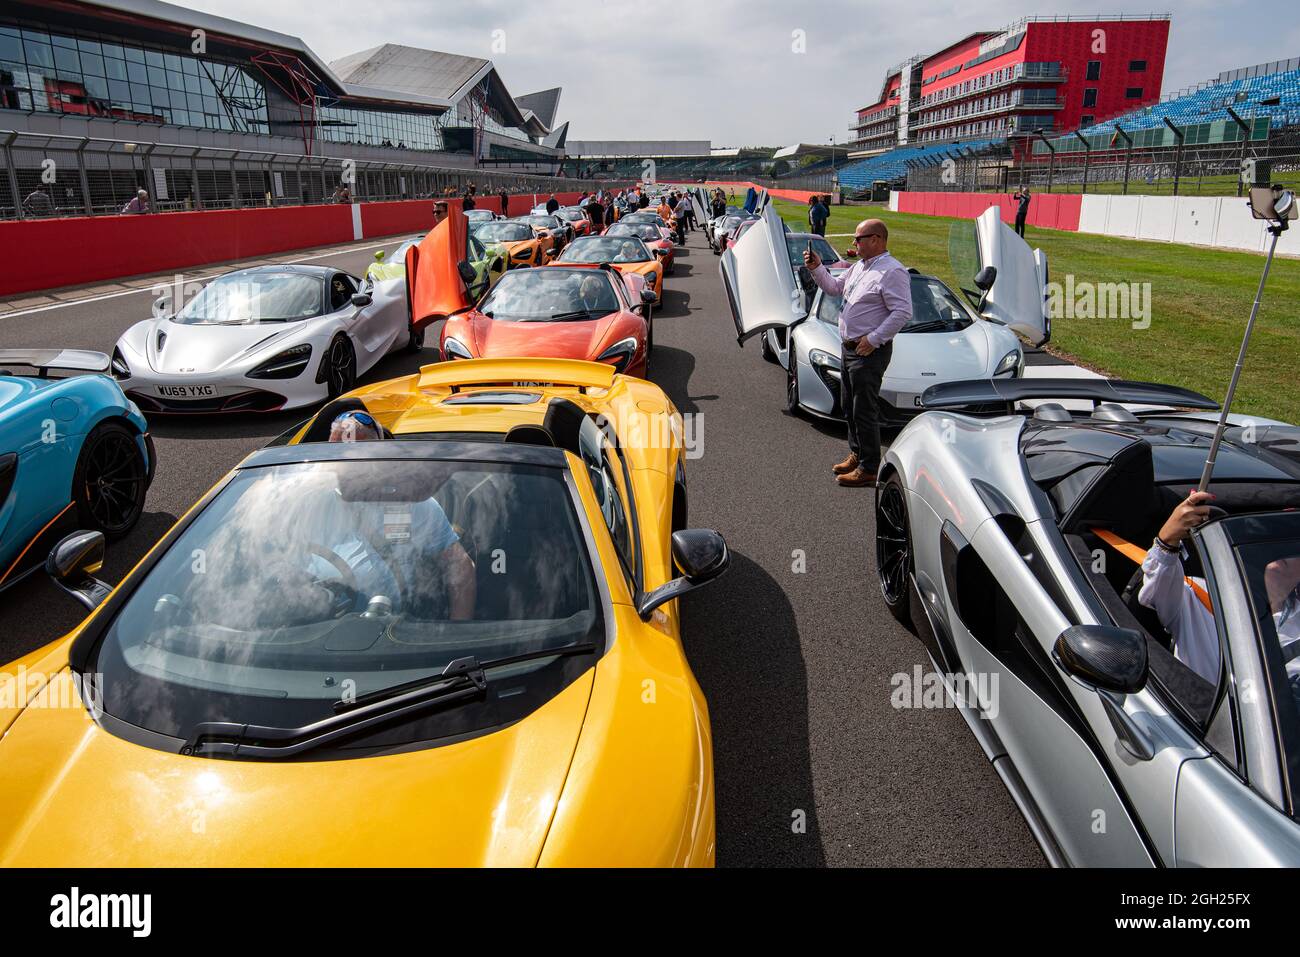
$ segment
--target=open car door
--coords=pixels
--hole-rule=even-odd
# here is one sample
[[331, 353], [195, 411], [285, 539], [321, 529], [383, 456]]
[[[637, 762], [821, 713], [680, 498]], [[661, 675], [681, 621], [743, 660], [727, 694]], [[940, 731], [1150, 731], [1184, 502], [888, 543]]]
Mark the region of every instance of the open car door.
[[412, 321], [416, 331], [435, 321], [468, 310], [474, 303], [465, 276], [474, 272], [468, 261], [468, 220], [457, 205], [448, 210], [448, 216], [407, 252], [406, 268]]
[[1009, 326], [1036, 347], [1050, 339], [1050, 319], [1047, 294], [1048, 268], [1046, 256], [1040, 249], [1031, 249], [1026, 242], [1002, 221], [998, 207], [990, 207], [974, 221], [973, 227], [963, 222], [954, 227], [955, 235], [963, 236], [963, 241], [952, 243], [953, 265], [964, 292], [977, 304], [982, 292], [975, 288], [974, 277], [979, 270], [992, 265], [997, 271], [995, 280], [985, 295], [981, 311], [986, 315]]
[[738, 343], [769, 329], [784, 329], [806, 316], [805, 298], [790, 262], [785, 239], [785, 226], [773, 207], [766, 206], [756, 224], [746, 231], [733, 247], [723, 252], [720, 269], [737, 333]]
[[701, 225], [708, 219], [708, 208], [702, 196], [702, 192], [697, 186], [689, 190], [690, 199], [697, 220]]

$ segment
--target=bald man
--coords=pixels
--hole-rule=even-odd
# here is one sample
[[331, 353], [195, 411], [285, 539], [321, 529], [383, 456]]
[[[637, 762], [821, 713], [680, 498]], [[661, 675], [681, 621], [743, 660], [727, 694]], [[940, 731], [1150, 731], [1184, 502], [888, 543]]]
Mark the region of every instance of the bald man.
[[839, 485], [847, 487], [874, 487], [881, 458], [879, 396], [882, 380], [892, 354], [892, 337], [913, 317], [909, 271], [887, 251], [888, 229], [879, 219], [867, 219], [857, 225], [852, 243], [858, 260], [842, 278], [833, 278], [809, 244], [803, 258], [818, 286], [829, 295], [843, 297], [838, 323], [841, 342], [841, 402], [848, 428], [850, 456], [831, 468]]

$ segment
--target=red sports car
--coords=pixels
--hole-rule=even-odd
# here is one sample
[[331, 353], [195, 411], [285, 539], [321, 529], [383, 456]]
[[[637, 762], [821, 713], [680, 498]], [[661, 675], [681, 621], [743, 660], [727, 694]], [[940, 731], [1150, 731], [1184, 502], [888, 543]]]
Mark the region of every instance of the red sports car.
[[591, 221], [581, 208], [574, 206], [558, 208], [556, 215], [573, 226], [575, 237], [591, 235]]
[[619, 372], [645, 378], [653, 343], [652, 322], [646, 314], [654, 295], [640, 276], [624, 276], [611, 266], [552, 266], [543, 269], [517, 270], [503, 275], [489, 294], [474, 307], [466, 301], [464, 309], [449, 316], [441, 331], [440, 345], [443, 360], [512, 356], [569, 358], [610, 363]]

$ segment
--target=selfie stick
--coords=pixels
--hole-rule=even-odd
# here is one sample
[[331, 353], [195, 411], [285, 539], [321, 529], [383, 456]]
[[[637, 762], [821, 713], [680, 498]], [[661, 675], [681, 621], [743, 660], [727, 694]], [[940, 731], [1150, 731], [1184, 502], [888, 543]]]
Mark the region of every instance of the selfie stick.
[[1287, 220], [1294, 202], [1294, 195], [1287, 190], [1278, 193], [1274, 203], [1275, 215], [1279, 218], [1267, 227], [1272, 239], [1247, 325], [1214, 436], [1197, 490], [1203, 492], [1207, 489], [1230, 411], [1237, 385], [1243, 368], [1248, 346], [1260, 305], [1265, 284], [1280, 234], [1288, 228]]

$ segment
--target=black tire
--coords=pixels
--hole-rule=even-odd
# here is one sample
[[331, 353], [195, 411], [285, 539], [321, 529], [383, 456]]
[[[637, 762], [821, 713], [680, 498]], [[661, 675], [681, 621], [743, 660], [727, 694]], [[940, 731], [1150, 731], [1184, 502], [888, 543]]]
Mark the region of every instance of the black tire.
[[876, 562], [883, 600], [895, 619], [911, 631], [912, 621], [910, 608], [911, 588], [910, 582], [913, 565], [913, 556], [904, 487], [897, 473], [891, 473], [883, 486], [877, 485], [876, 506]]
[[800, 416], [797, 362], [792, 348], [788, 355], [788, 361], [785, 403], [785, 409], [788, 414], [795, 416]]
[[778, 363], [778, 357], [776, 353], [769, 344], [767, 333], [765, 332], [759, 336], [761, 355], [764, 360], [773, 363]]
[[117, 539], [129, 533], [141, 517], [148, 483], [147, 463], [137, 441], [137, 432], [120, 423], [104, 422], [92, 430], [83, 443], [73, 475], [72, 499], [76, 506], [79, 527], [101, 531], [109, 539]]
[[417, 330], [414, 327], [412, 308], [409, 295], [408, 296], [407, 310], [408, 316], [408, 342], [404, 350], [409, 354], [417, 354], [423, 350], [425, 341], [425, 332], [424, 328]]
[[350, 391], [355, 387], [356, 377], [356, 361], [355, 352], [350, 340], [346, 335], [340, 334], [333, 339], [323, 360], [323, 371], [329, 399], [334, 399]]

